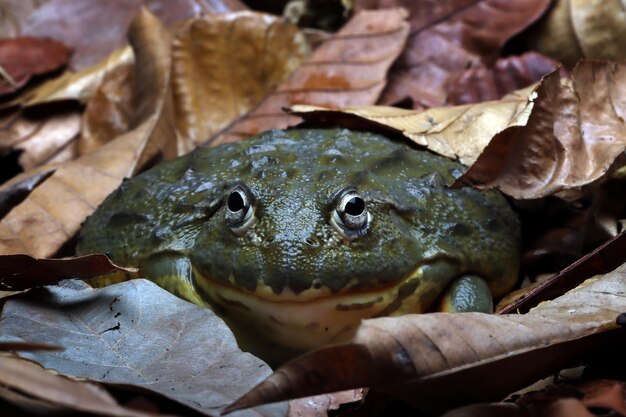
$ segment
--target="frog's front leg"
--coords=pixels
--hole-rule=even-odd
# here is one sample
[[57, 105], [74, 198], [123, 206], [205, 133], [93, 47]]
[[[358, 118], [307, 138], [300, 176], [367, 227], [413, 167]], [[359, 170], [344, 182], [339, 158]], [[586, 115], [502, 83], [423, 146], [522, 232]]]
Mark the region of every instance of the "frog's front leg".
[[480, 312], [489, 313], [493, 312], [493, 298], [490, 290], [486, 283], [480, 276], [474, 275], [463, 275], [452, 282], [443, 293], [439, 307], [439, 311], [450, 312]]
[[205, 301], [200, 298], [193, 284], [193, 273], [190, 261], [187, 255], [178, 253], [174, 251], [166, 251], [151, 255], [140, 263], [140, 276], [149, 279], [161, 287], [179, 297], [196, 304], [207, 306]]

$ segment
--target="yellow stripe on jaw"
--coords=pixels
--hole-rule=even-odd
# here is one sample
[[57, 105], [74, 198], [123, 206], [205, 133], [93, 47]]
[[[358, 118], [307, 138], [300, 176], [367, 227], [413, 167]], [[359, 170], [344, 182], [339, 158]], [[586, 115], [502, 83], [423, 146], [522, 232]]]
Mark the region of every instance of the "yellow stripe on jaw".
[[[354, 333], [361, 319], [374, 317], [380, 314], [393, 315], [412, 313], [420, 313], [430, 306], [441, 290], [440, 286], [429, 280], [424, 280], [422, 268], [419, 267], [404, 279], [394, 285], [356, 293], [333, 294], [327, 289], [316, 290], [315, 294], [304, 292], [298, 295], [292, 293], [274, 294], [266, 298], [266, 289], [252, 293], [227, 284], [220, 283], [200, 273], [194, 269], [195, 283], [217, 307], [225, 313], [223, 317], [238, 338], [242, 339], [241, 335], [255, 334], [257, 338], [266, 339], [280, 346], [301, 351], [312, 349], [325, 344], [347, 341]], [[254, 352], [254, 347], [242, 346], [243, 348]], [[411, 293], [405, 293], [411, 287], [415, 287]]]

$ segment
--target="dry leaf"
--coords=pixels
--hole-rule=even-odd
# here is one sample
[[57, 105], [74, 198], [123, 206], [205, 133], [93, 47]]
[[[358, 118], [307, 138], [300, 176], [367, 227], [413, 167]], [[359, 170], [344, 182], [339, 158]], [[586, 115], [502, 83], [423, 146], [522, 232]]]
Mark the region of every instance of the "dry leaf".
[[328, 417], [331, 411], [336, 411], [343, 404], [357, 403], [362, 401], [365, 395], [365, 389], [354, 389], [330, 394], [326, 394], [289, 401], [289, 412], [288, 417]]
[[597, 381], [594, 383], [586, 384], [585, 389], [586, 393], [583, 402], [587, 407], [594, 407], [608, 409], [620, 414], [622, 416], [626, 416], [626, 403], [624, 382], [619, 381]]
[[61, 43], [51, 39], [47, 39], [28, 37], [23, 37], [14, 39], [0, 39], [0, 91], [0, 95], [12, 92], [18, 89], [27, 83], [32, 76], [46, 73], [64, 66], [67, 62], [70, 51]]
[[16, 109], [0, 117], [0, 152], [20, 151], [19, 162], [21, 167], [25, 170], [31, 170], [38, 166], [55, 162], [63, 162], [70, 159], [74, 156], [74, 147], [80, 128], [81, 109], [77, 106], [67, 105], [60, 105], [54, 108], [43, 107], [35, 109]]
[[571, 80], [561, 79], [557, 71], [545, 78], [536, 91], [536, 98], [526, 124], [522, 126], [513, 126], [497, 134], [491, 141], [474, 165], [456, 181], [455, 185], [475, 185], [481, 188], [499, 188], [502, 192], [519, 199], [537, 198], [565, 191], [573, 192], [603, 177], [626, 146], [626, 62], [615, 63], [583, 61], [574, 69]]
[[524, 124], [528, 115], [529, 107], [528, 97], [523, 92], [518, 95], [512, 95], [498, 101], [444, 108], [434, 108], [422, 111], [408, 110], [394, 107], [374, 106], [350, 107], [335, 111], [315, 106], [295, 105], [291, 109], [294, 113], [308, 120], [343, 121], [346, 115], [356, 117], [364, 122], [372, 123], [379, 127], [390, 129], [401, 133], [418, 144], [426, 147], [432, 151], [451, 158], [458, 158], [462, 164], [469, 165], [474, 162], [494, 135], [508, 127]]
[[[363, 321], [352, 342], [320, 349], [285, 364], [270, 377], [231, 406], [229, 410], [296, 397], [363, 386], [379, 389], [420, 407], [435, 407], [497, 399], [546, 375], [599, 344], [621, 336], [615, 318], [626, 309], [626, 263], [607, 275], [588, 280], [585, 284], [550, 302], [541, 305], [525, 315], [498, 316], [480, 313], [435, 313], [371, 319]], [[455, 392], [455, 398], [449, 398], [449, 391]]]
[[19, 291], [39, 286], [55, 284], [64, 279], [73, 278], [83, 279], [100, 276], [116, 271], [137, 272], [132, 268], [122, 268], [112, 263], [106, 255], [96, 254], [64, 259], [36, 259], [26, 255], [18, 254], [0, 256], [0, 291]]
[[122, 61], [117, 65], [107, 68], [98, 87], [87, 102], [82, 118], [82, 127], [79, 142], [79, 153], [83, 155], [100, 147], [129, 130], [130, 119], [135, 105], [132, 100], [135, 83], [134, 60], [129, 61]]
[[499, 58], [492, 68], [481, 66], [472, 67], [462, 72], [455, 78], [451, 77], [450, 83], [447, 87], [447, 104], [456, 105], [480, 102], [499, 99], [510, 92], [528, 86], [539, 80], [545, 75], [555, 70], [559, 64], [555, 61], [535, 52], [529, 52], [522, 55], [503, 58]]
[[446, 86], [468, 67], [481, 66], [491, 67], [500, 53], [501, 48], [508, 39], [525, 28], [542, 14], [549, 4], [550, 0], [455, 0], [443, 2], [404, 0], [362, 0], [356, 2], [355, 9], [402, 6], [410, 10], [411, 33], [405, 50], [390, 72], [389, 82], [379, 103], [386, 104], [396, 103], [408, 97], [412, 99], [414, 108], [440, 107], [446, 103], [447, 94]]
[[[9, 388], [13, 391], [31, 398], [36, 399], [57, 407], [57, 411], [62, 413], [79, 412], [105, 416], [136, 417], [148, 417], [154, 415], [120, 406], [110, 394], [103, 388], [93, 383], [75, 381], [63, 376], [57, 375], [43, 369], [35, 363], [14, 357], [0, 356], [0, 386]], [[7, 395], [7, 391], [0, 391], [0, 397], [10, 402], [14, 397]]]
[[[251, 354], [241, 352], [229, 327], [210, 310], [184, 301], [146, 280], [134, 280], [96, 290], [75, 279], [61, 285], [32, 290], [6, 302], [0, 321], [0, 334], [3, 341], [51, 342], [61, 344], [65, 349], [60, 352], [21, 352], [20, 355], [65, 374], [110, 384], [130, 385], [163, 395], [207, 415], [218, 416], [221, 409], [272, 372], [269, 366]], [[248, 411], [241, 416], [280, 416], [286, 414], [288, 404], [279, 404]]]
[[227, 128], [224, 134], [212, 137], [204, 144], [212, 146], [224, 142], [238, 140], [272, 128], [284, 128], [299, 122], [297, 117], [285, 114], [282, 109], [297, 103], [322, 105], [333, 108], [372, 104], [376, 101], [385, 83], [385, 79], [388, 68], [402, 50], [408, 31], [408, 25], [404, 20], [406, 13], [398, 8], [381, 11], [361, 12], [354, 17], [334, 36], [317, 49], [312, 56], [272, 93], [244, 117]]
[[22, 202], [33, 190], [50, 176], [54, 173], [54, 169], [45, 169], [40, 172], [36, 172], [28, 176], [21, 176], [18, 178], [14, 178], [10, 181], [1, 185], [0, 187], [0, 219], [4, 217], [12, 208]]
[[93, 95], [109, 72], [116, 71], [118, 67], [130, 65], [134, 63], [134, 56], [131, 47], [125, 47], [115, 51], [106, 58], [99, 62], [78, 72], [71, 72], [67, 71], [61, 76], [51, 80], [18, 96], [13, 100], [3, 105], [2, 107], [17, 106], [27, 107], [52, 102], [68, 100], [74, 100], [85, 102]]
[[111, 192], [118, 187], [124, 177], [132, 176], [144, 163], [157, 157], [159, 153], [170, 154], [175, 153], [175, 134], [171, 130], [172, 111], [168, 87], [170, 62], [169, 51], [167, 47], [168, 37], [156, 19], [146, 11], [142, 11], [131, 28], [131, 42], [136, 46], [137, 64], [142, 72], [142, 81], [138, 83], [136, 94], [140, 104], [131, 122], [132, 130], [106, 145], [71, 162], [58, 169], [50, 178], [33, 191], [25, 201], [11, 211], [0, 223], [0, 254], [26, 253], [38, 258], [45, 258], [54, 255], [61, 246], [77, 232], [81, 223], [100, 203]]
[[623, 1], [619, 0], [595, 0], [591, 1], [571, 0], [555, 0], [553, 6], [547, 14], [533, 30], [528, 33], [528, 38], [529, 47], [554, 58], [572, 68], [582, 58], [592, 59], [617, 60], [626, 58], [626, 53], [623, 47], [626, 42], [626, 14]]
[[28, 19], [34, 8], [38, 6], [41, 0], [5, 0], [0, 3], [0, 38], [9, 38], [16, 37], [20, 35], [22, 23]]
[[295, 26], [288, 24], [273, 16], [249, 12], [242, 12], [220, 15], [214, 15], [190, 21], [175, 34], [172, 47], [174, 59], [172, 81], [176, 106], [176, 126], [180, 135], [190, 140], [191, 149], [222, 130], [233, 120], [242, 116], [252, 108], [280, 82], [298, 66], [308, 53], [304, 39]]
[[574, 288], [579, 285], [590, 276], [608, 273], [623, 263], [626, 250], [626, 231], [611, 239], [550, 278], [538, 284], [533, 288], [514, 300], [498, 309], [497, 314], [523, 313], [542, 302], [552, 299]]
[[75, 70], [80, 70], [97, 62], [109, 55], [114, 50], [126, 44], [125, 35], [131, 21], [143, 5], [154, 13], [168, 26], [194, 16], [204, 13], [223, 12], [247, 9], [239, 0], [204, 1], [186, 0], [173, 1], [161, 0], [90, 0], [88, 4], [71, 0], [47, 0], [40, 3], [31, 13], [26, 20], [19, 23], [21, 27], [20, 31], [23, 36], [49, 37], [63, 42], [75, 51], [71, 60], [71, 67]]

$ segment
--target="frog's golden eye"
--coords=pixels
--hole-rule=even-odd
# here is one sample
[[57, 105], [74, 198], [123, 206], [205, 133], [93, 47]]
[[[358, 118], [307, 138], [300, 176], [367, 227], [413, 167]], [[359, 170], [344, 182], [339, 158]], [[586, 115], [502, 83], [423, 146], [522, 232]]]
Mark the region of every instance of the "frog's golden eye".
[[251, 226], [254, 220], [254, 199], [250, 190], [243, 185], [238, 185], [230, 191], [226, 200], [226, 220], [229, 227], [236, 233], [244, 232], [246, 230]]
[[358, 193], [355, 189], [349, 188], [341, 191], [335, 199], [335, 206], [330, 221], [331, 225], [340, 233], [346, 237], [351, 238], [355, 238], [364, 234], [367, 230], [368, 225], [371, 219], [371, 216], [367, 209], [365, 201]]

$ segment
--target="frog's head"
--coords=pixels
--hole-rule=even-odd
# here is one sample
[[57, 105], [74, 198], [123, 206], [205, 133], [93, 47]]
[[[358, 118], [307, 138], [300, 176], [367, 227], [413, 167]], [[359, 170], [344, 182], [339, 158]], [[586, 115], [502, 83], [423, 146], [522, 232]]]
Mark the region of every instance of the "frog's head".
[[262, 138], [258, 146], [248, 146], [228, 156], [235, 161], [245, 161], [230, 170], [219, 197], [219, 207], [200, 231], [190, 255], [198, 289], [210, 303], [221, 307], [226, 318], [231, 317], [282, 344], [302, 349], [345, 339], [353, 332], [361, 318], [410, 312], [420, 312], [429, 307], [442, 290], [458, 272], [460, 258], [441, 236], [446, 216], [460, 204], [450, 200], [449, 190], [439, 192], [452, 178], [451, 171], [460, 167], [445, 158], [419, 152], [370, 134], [354, 134], [339, 130], [334, 137], [322, 139], [309, 132], [301, 138], [275, 136]]

